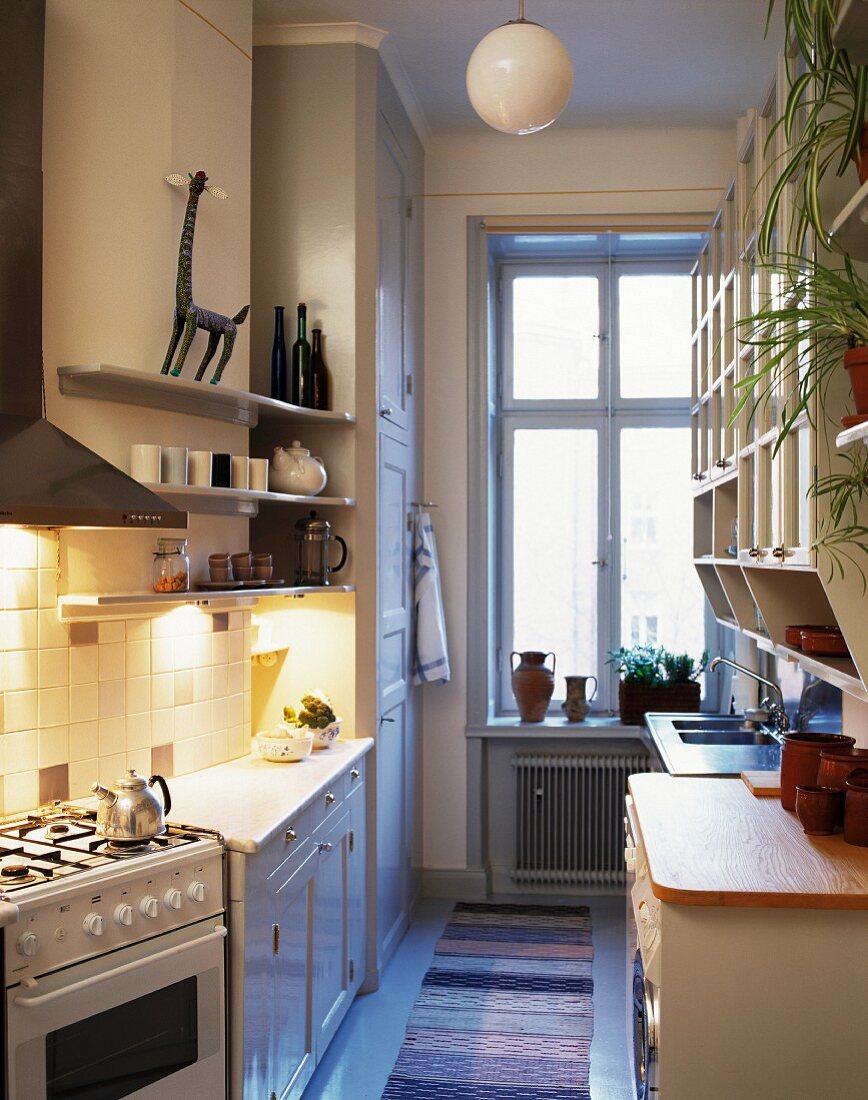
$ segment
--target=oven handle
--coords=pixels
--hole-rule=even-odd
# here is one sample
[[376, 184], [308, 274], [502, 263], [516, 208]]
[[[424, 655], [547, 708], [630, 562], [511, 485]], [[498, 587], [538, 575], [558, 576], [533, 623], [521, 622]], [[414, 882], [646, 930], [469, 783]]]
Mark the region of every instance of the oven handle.
[[[174, 946], [154, 955], [122, 965], [106, 973], [95, 975], [63, 988], [32, 997], [26, 997], [19, 994], [12, 1000], [16, 1006], [26, 1008], [38, 1008], [64, 997], [72, 995], [112, 978], [128, 974], [181, 954], [192, 947], [199, 947], [226, 937], [228, 929], [223, 925], [217, 925], [212, 932], [198, 939]], [[37, 982], [33, 981], [30, 987], [36, 986]]]

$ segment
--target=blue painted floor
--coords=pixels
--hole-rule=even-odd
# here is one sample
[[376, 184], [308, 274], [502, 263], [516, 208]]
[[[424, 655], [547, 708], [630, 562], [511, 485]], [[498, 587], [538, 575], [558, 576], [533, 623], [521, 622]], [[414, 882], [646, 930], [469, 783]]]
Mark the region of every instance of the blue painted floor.
[[[379, 991], [357, 998], [304, 1093], [305, 1100], [378, 1100], [397, 1057], [409, 1015], [454, 902], [430, 899], [420, 902], [412, 924], [384, 973]], [[625, 901], [623, 897], [562, 898], [564, 904], [590, 906], [592, 914], [594, 954], [594, 1033], [591, 1050], [591, 1100], [631, 1100], [626, 1017]], [[526, 897], [498, 897], [497, 901], [537, 902], [541, 899]]]

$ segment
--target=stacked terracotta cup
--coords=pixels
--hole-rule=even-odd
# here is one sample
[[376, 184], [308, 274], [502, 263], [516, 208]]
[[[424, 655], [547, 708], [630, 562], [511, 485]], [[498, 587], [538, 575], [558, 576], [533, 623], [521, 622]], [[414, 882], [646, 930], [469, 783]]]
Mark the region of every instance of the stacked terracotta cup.
[[260, 580], [268, 580], [272, 578], [273, 568], [272, 555], [269, 553], [256, 553], [252, 555], [253, 578]]
[[235, 579], [241, 581], [248, 581], [252, 579], [253, 575], [253, 568], [252, 555], [250, 551], [235, 553], [231, 555], [231, 566]]
[[216, 553], [209, 555], [209, 568], [211, 581], [215, 583], [230, 582], [233, 578], [232, 568], [230, 558], [228, 553]]

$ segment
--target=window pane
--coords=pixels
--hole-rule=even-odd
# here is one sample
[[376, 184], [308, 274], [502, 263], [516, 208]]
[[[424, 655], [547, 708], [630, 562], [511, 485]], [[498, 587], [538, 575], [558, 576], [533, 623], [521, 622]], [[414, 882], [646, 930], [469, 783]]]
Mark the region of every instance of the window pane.
[[621, 430], [621, 645], [653, 644], [698, 658], [704, 647], [704, 596], [692, 563], [692, 502], [689, 490], [683, 489], [683, 473], [690, 461], [690, 444], [688, 428], [641, 428]]
[[[554, 651], [557, 657], [555, 697], [563, 698], [563, 675], [597, 675], [597, 568], [590, 563], [597, 557], [597, 434], [596, 430], [540, 429], [514, 432], [514, 499], [513, 556], [514, 650]], [[546, 470], [555, 472], [549, 479], [542, 475]]]
[[623, 275], [619, 277], [620, 395], [627, 398], [690, 396], [691, 318], [691, 280], [688, 274], [657, 274], [653, 275]]
[[522, 400], [567, 399], [592, 399], [598, 396], [599, 354], [599, 279], [587, 276], [552, 277], [520, 277], [513, 280], [513, 398]]

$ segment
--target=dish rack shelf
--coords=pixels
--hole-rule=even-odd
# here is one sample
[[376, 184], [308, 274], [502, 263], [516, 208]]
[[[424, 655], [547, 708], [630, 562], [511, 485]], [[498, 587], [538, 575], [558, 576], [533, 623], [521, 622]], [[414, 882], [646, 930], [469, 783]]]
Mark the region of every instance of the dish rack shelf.
[[261, 504], [294, 505], [325, 507], [354, 507], [356, 502], [353, 498], [322, 496], [307, 496], [239, 489], [195, 485], [177, 486], [160, 483], [143, 483], [145, 487], [164, 499], [189, 512], [200, 514], [231, 515], [254, 517], [258, 515]]
[[177, 606], [188, 605], [197, 607], [206, 612], [216, 612], [232, 609], [253, 607], [259, 599], [276, 597], [293, 598], [355, 592], [355, 585], [331, 585], [327, 586], [290, 586], [179, 592], [159, 594], [151, 592], [104, 594], [68, 594], [59, 597], [57, 608], [59, 620], [65, 623], [99, 621], [109, 619], [150, 617]]

